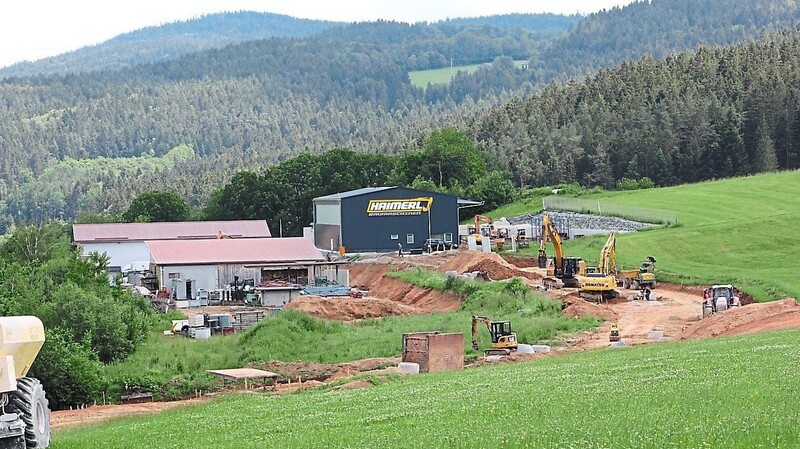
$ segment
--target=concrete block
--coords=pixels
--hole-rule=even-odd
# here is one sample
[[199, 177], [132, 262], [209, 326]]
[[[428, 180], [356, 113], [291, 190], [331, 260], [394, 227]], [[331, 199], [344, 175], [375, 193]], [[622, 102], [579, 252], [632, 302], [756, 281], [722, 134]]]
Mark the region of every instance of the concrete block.
[[531, 345], [523, 344], [519, 344], [517, 348], [517, 353], [522, 354], [529, 354], [534, 353], [533, 347]]
[[534, 353], [549, 353], [551, 349], [552, 348], [548, 345], [531, 345], [531, 347]]
[[491, 356], [486, 356], [485, 359], [488, 362], [493, 362], [498, 361], [502, 359], [502, 356], [500, 355], [489, 355]]
[[398, 367], [402, 373], [409, 374], [418, 374], [420, 370], [419, 364], [411, 362], [400, 362]]
[[619, 340], [621, 341], [612, 342], [610, 343], [610, 347], [615, 348], [627, 347], [627, 343], [623, 340]]
[[648, 335], [647, 339], [648, 338], [651, 339], [659, 339], [664, 337], [663, 332], [661, 331], [651, 331]]

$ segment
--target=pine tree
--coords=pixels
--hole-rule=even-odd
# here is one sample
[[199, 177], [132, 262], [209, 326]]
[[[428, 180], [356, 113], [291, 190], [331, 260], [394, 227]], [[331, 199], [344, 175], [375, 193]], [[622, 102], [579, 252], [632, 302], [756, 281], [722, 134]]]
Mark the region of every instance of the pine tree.
[[757, 130], [755, 154], [756, 159], [754, 166], [756, 172], [766, 172], [778, 170], [778, 162], [772, 137], [770, 135], [766, 120], [762, 113]]

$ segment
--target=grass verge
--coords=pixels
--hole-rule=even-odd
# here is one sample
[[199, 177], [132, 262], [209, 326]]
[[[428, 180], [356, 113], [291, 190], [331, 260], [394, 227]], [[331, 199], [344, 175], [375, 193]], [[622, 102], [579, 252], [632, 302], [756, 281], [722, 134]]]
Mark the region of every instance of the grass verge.
[[140, 448], [143, 441], [152, 449], [183, 447], [197, 441], [208, 447], [229, 448], [291, 447], [296, 448], [342, 447], [361, 448], [471, 447], [624, 448], [792, 448], [800, 446], [800, 389], [794, 376], [800, 355], [800, 329], [753, 335], [594, 351], [517, 363], [391, 379], [367, 389], [328, 392], [312, 391], [283, 396], [229, 395], [207, 404], [172, 410], [156, 415], [123, 420], [55, 433], [51, 449]]

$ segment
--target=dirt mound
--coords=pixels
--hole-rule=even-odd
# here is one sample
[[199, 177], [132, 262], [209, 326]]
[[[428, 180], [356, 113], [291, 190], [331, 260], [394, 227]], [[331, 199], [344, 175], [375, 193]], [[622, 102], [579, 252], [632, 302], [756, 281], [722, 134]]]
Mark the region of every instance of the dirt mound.
[[504, 259], [511, 264], [519, 268], [538, 268], [538, 259], [534, 257], [508, 256], [504, 256]]
[[597, 304], [588, 302], [581, 299], [571, 299], [565, 303], [568, 306], [562, 311], [562, 315], [578, 318], [586, 316], [591, 316], [603, 319], [603, 320], [615, 322], [619, 319], [618, 314], [614, 312], [611, 308], [601, 306]]
[[540, 278], [537, 274], [523, 271], [508, 262], [496, 253], [487, 253], [476, 251], [462, 251], [455, 257], [438, 268], [439, 271], [455, 271], [461, 273], [485, 270], [492, 280], [502, 280], [514, 277], [521, 277], [535, 280]]
[[401, 271], [409, 266], [408, 265], [399, 263], [389, 264], [367, 263], [356, 263], [347, 265], [346, 268], [349, 272], [350, 286], [362, 290], [371, 290], [373, 285], [377, 284], [383, 277], [387, 273], [391, 271]]
[[757, 303], [729, 310], [704, 319], [692, 325], [681, 333], [680, 339], [691, 339], [752, 333], [800, 327], [800, 307], [794, 299], [785, 299], [785, 300], [766, 303]]
[[301, 296], [294, 299], [287, 305], [285, 309], [301, 311], [317, 318], [329, 320], [354, 321], [369, 318], [375, 318], [385, 316], [402, 316], [425, 313], [426, 311], [402, 304], [397, 303], [390, 300], [370, 297], [364, 298], [326, 298], [314, 296]]
[[436, 311], [441, 312], [446, 312], [458, 310], [461, 305], [461, 298], [457, 295], [448, 291], [443, 292], [431, 289], [419, 287], [401, 280], [387, 277], [382, 277], [380, 281], [373, 285], [371, 291], [375, 295], [379, 294], [381, 297], [397, 303], [413, 307], [418, 311], [415, 313], [427, 313]]

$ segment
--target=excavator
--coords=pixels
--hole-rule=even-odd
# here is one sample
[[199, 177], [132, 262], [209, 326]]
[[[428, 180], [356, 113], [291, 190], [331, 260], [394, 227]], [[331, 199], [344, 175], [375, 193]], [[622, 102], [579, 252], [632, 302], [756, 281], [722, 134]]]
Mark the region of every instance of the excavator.
[[[497, 236], [496, 232], [494, 228], [493, 221], [490, 217], [479, 215], [475, 215], [474, 219], [475, 235], [476, 243], [480, 245], [482, 244], [482, 237], [485, 235], [491, 239]], [[482, 227], [488, 231], [484, 234], [482, 228], [481, 223], [487, 223]]]
[[598, 263], [598, 267], [587, 268], [586, 274], [580, 277], [581, 286], [579, 292], [580, 297], [586, 300], [598, 302], [618, 297], [619, 293], [614, 289], [617, 287], [616, 270], [616, 248], [615, 246], [616, 236], [615, 232], [611, 232], [605, 244], [601, 250]]
[[485, 324], [491, 336], [492, 344], [492, 348], [485, 350], [485, 355], [507, 355], [517, 350], [518, 344], [516, 333], [511, 331], [511, 321], [494, 321], [490, 318], [485, 316], [472, 316], [472, 346], [476, 351], [480, 349], [478, 341], [478, 330], [481, 323]]
[[552, 263], [547, 268], [547, 276], [543, 280], [544, 285], [549, 288], [555, 288], [566, 287], [575, 288], [580, 287], [580, 280], [578, 276], [584, 276], [586, 269], [586, 265], [582, 258], [578, 257], [564, 257], [560, 234], [555, 226], [550, 220], [548, 215], [544, 215], [542, 220], [541, 242], [539, 252], [540, 267], [542, 258], [547, 259], [545, 248], [547, 239], [552, 241], [554, 249], [554, 255]]

